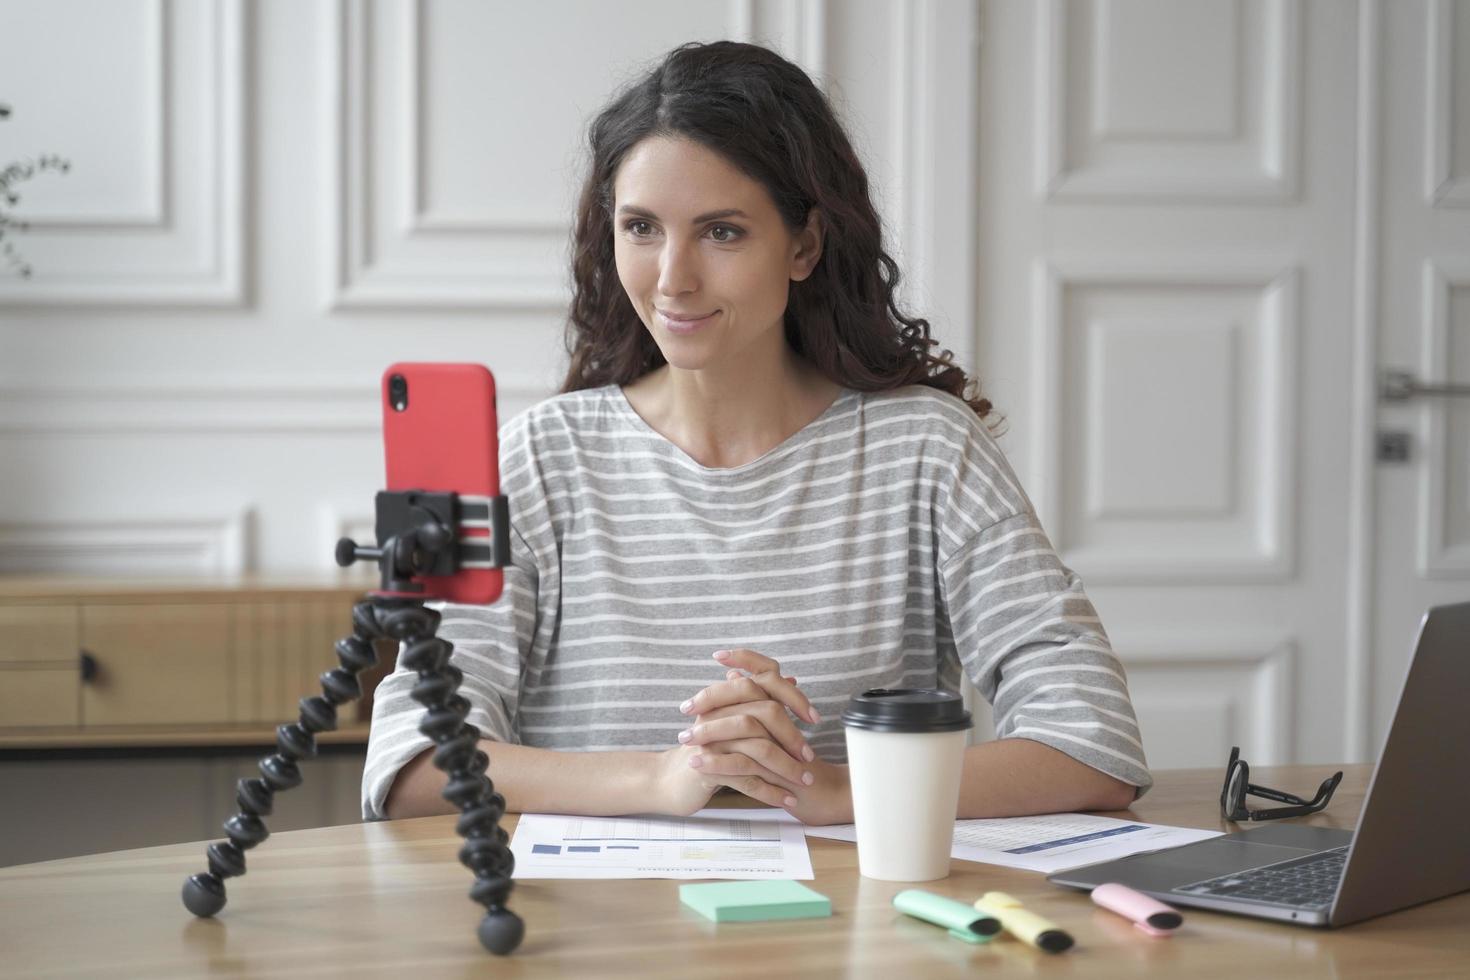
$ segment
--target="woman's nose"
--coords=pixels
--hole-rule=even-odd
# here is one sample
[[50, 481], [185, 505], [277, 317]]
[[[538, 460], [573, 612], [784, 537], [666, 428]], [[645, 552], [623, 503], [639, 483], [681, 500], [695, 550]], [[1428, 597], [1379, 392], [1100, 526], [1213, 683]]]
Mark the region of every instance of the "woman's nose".
[[697, 267], [697, 259], [694, 247], [671, 240], [666, 246], [661, 257], [661, 263], [658, 286], [661, 293], [668, 296], [674, 296], [699, 289], [699, 271]]

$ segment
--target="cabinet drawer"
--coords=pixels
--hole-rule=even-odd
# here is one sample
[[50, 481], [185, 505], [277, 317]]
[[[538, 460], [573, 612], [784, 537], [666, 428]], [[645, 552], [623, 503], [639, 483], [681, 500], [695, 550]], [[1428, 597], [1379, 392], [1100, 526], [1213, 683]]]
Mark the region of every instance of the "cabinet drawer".
[[74, 726], [80, 723], [79, 706], [80, 686], [78, 608], [73, 604], [0, 605], [0, 728]]
[[77, 606], [68, 604], [52, 605], [0, 605], [0, 666], [18, 664], [28, 666], [42, 664], [56, 666], [77, 664], [79, 651]]
[[0, 728], [74, 726], [79, 724], [80, 671], [73, 651], [73, 663], [38, 663], [26, 665], [0, 664]]
[[230, 691], [230, 654], [235, 606], [229, 603], [144, 605], [84, 603], [81, 608], [81, 646], [97, 660], [96, 677], [81, 688], [82, 721], [86, 726], [216, 724], [227, 717]]

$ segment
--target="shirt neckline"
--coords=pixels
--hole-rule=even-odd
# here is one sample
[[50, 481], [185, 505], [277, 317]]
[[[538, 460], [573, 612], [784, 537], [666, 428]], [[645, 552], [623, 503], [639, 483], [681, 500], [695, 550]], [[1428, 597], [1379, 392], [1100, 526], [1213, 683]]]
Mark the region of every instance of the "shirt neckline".
[[837, 397], [821, 413], [777, 445], [753, 460], [733, 467], [710, 467], [699, 462], [648, 423], [628, 401], [621, 385], [615, 383], [608, 386], [608, 397], [617, 410], [626, 416], [634, 427], [652, 438], [681, 465], [702, 475], [714, 477], [744, 474], [795, 448], [809, 439], [815, 428], [834, 414], [860, 392], [846, 387], [841, 388]]

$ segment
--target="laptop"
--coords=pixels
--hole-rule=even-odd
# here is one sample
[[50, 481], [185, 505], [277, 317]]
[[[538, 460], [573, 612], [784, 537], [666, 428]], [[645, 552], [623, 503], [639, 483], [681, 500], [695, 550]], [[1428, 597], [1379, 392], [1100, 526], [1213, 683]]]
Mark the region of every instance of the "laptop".
[[1048, 875], [1049, 882], [1087, 890], [1105, 882], [1118, 882], [1169, 903], [1312, 926], [1342, 926], [1470, 889], [1470, 709], [1470, 602], [1431, 608], [1421, 622], [1418, 640], [1384, 747], [1373, 772], [1355, 832], [1283, 822], [1170, 849], [1137, 855]]

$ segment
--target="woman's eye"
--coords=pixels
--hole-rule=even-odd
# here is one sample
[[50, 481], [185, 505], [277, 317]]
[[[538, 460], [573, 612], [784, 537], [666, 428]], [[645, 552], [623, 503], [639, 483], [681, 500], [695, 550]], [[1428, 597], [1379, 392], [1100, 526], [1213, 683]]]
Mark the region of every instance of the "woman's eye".
[[[731, 243], [743, 236], [743, 232], [731, 226], [717, 225], [710, 229], [711, 239], [720, 244]], [[652, 226], [645, 220], [633, 220], [625, 223], [625, 229], [635, 238], [649, 237]]]

